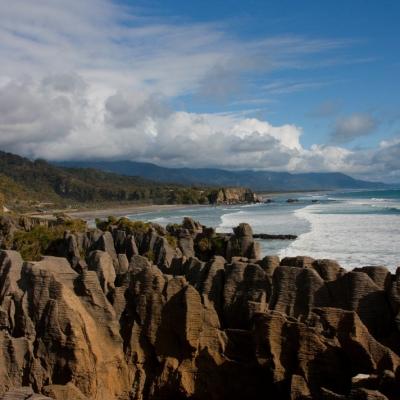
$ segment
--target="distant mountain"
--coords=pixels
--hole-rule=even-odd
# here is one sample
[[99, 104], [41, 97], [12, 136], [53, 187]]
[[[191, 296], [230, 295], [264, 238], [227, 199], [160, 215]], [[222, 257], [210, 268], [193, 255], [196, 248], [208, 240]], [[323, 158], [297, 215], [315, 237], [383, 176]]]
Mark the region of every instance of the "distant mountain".
[[341, 173], [309, 173], [293, 174], [285, 172], [275, 172], [246, 170], [234, 171], [212, 168], [167, 168], [158, 166], [154, 164], [130, 161], [69, 161], [56, 164], [71, 168], [94, 168], [123, 175], [135, 176], [160, 182], [169, 183], [190, 184], [220, 186], [234, 186], [247, 187], [253, 190], [262, 191], [322, 190], [339, 189], [370, 189], [387, 187], [383, 183], [358, 180]]

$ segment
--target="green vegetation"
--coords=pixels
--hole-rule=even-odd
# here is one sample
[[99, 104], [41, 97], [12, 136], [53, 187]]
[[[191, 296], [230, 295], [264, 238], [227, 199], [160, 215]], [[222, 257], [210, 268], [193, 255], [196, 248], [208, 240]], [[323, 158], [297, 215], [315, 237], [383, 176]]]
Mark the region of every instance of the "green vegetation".
[[204, 237], [205, 238], [201, 238], [197, 243], [197, 246], [200, 252], [205, 252], [209, 250], [210, 250], [210, 242], [208, 238]]
[[177, 238], [171, 235], [172, 234], [168, 234], [165, 236], [170, 246], [175, 249], [176, 248], [178, 247], [178, 243]]
[[222, 254], [224, 253], [225, 245], [225, 241], [224, 237], [216, 236], [211, 238], [204, 237], [197, 241], [196, 245], [198, 250], [203, 253], [205, 253], [209, 251], [213, 251], [216, 254]]
[[41, 210], [59, 207], [80, 207], [84, 205], [95, 205], [108, 204], [114, 202], [124, 203], [173, 204], [207, 204], [211, 195], [215, 190], [211, 189], [153, 182], [138, 177], [124, 176], [92, 169], [69, 168], [57, 167], [42, 160], [33, 161], [10, 153], [0, 152], [0, 192], [4, 194], [6, 203], [11, 205], [18, 210], [35, 208]]
[[223, 254], [225, 249], [225, 239], [219, 236], [218, 236], [211, 238], [213, 248], [217, 255], [218, 254]]
[[30, 231], [19, 230], [14, 233], [12, 246], [14, 250], [20, 251], [23, 260], [35, 261], [40, 260], [41, 256], [48, 254], [52, 246], [57, 241], [63, 239], [65, 231], [78, 232], [84, 231], [87, 227], [85, 221], [79, 220], [67, 220], [52, 226], [40, 225], [36, 225]]
[[149, 250], [142, 255], [147, 258], [149, 261], [154, 262], [155, 260], [155, 256], [152, 250]]
[[111, 226], [117, 227], [117, 229], [126, 231], [126, 232], [131, 234], [135, 234], [140, 232], [143, 233], [147, 232], [152, 225], [150, 223], [146, 223], [141, 221], [134, 221], [127, 219], [129, 218], [123, 217], [118, 219], [110, 215], [106, 220], [96, 219], [95, 222], [97, 227], [103, 231], [109, 230]]

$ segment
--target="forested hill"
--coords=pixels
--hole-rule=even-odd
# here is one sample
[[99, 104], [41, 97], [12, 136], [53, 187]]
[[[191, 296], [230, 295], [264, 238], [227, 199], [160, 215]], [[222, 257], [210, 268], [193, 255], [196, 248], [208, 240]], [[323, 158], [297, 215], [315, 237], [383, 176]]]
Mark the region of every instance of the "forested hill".
[[158, 166], [154, 164], [131, 161], [70, 161], [56, 164], [71, 167], [89, 167], [130, 176], [136, 176], [161, 182], [173, 182], [181, 184], [198, 184], [222, 186], [244, 186], [256, 191], [330, 190], [335, 189], [369, 189], [386, 187], [383, 183], [371, 182], [355, 179], [342, 173], [296, 173], [244, 170], [233, 171], [214, 168], [167, 168]]
[[166, 204], [189, 204], [208, 203], [208, 197], [213, 189], [158, 183], [137, 177], [123, 176], [90, 168], [68, 168], [55, 166], [43, 160], [32, 161], [20, 156], [0, 151], [0, 202], [17, 206], [26, 206], [40, 202], [60, 206], [115, 202], [128, 202]]

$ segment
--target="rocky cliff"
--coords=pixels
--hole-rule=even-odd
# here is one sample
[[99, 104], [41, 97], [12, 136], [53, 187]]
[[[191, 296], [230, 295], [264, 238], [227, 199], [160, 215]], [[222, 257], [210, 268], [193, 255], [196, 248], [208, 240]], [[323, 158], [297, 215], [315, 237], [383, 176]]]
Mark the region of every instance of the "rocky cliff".
[[65, 233], [39, 262], [24, 261], [16, 250], [3, 250], [0, 254], [0, 395], [4, 399], [76, 399], [80, 400], [215, 399], [322, 399], [399, 399], [400, 389], [400, 268], [394, 276], [385, 267], [363, 267], [347, 272], [333, 260], [316, 260], [306, 257], [280, 259], [270, 256], [260, 259], [258, 246], [247, 223], [239, 225], [231, 235], [218, 235], [213, 231], [186, 217], [182, 224], [167, 227], [112, 219], [98, 224], [101, 229]]
[[211, 193], [209, 199], [211, 204], [232, 204], [249, 203], [253, 203], [260, 202], [260, 198], [252, 191], [249, 189], [238, 187], [233, 187], [231, 188], [223, 188]]

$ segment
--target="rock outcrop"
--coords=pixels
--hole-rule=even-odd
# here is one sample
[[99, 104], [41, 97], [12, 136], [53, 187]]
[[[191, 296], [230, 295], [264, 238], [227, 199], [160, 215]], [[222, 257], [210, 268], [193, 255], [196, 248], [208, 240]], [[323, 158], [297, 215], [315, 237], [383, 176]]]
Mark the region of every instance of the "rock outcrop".
[[52, 250], [53, 254], [35, 262], [23, 261], [18, 252], [6, 249], [0, 252], [0, 399], [150, 400], [187, 399], [197, 400], [244, 399], [320, 400], [339, 399], [398, 399], [400, 392], [400, 267], [394, 276], [385, 267], [362, 267], [347, 272], [332, 260], [315, 260], [309, 257], [279, 258], [273, 255], [261, 259], [250, 226], [241, 223], [230, 235], [220, 235], [188, 218], [181, 224], [164, 228], [154, 224], [108, 224], [106, 231], [92, 230], [82, 233], [67, 232]]
[[229, 204], [252, 203], [257, 203], [261, 201], [259, 197], [255, 193], [249, 189], [238, 187], [234, 187], [232, 188], [224, 188], [220, 189], [214, 193], [211, 194], [209, 200], [211, 204]]

